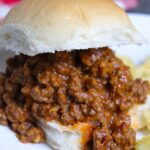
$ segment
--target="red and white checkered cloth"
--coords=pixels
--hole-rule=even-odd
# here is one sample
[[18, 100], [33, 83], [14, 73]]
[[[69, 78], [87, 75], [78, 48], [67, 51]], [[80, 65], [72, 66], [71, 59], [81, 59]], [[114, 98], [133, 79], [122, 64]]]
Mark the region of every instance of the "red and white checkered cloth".
[[[11, 8], [20, 1], [22, 0], [0, 0], [0, 20], [2, 20], [6, 15]], [[137, 6], [138, 4], [138, 0], [113, 0], [122, 7], [127, 10], [130, 9], [131, 9]]]

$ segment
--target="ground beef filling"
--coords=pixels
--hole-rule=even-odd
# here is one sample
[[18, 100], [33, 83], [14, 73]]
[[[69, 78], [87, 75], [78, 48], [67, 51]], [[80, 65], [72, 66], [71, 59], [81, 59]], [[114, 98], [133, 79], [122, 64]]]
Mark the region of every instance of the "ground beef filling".
[[131, 123], [130, 118], [127, 114], [128, 110], [135, 104], [144, 103], [146, 99], [149, 87], [149, 83], [140, 79], [133, 80], [129, 68], [123, 64], [121, 60], [117, 58], [111, 50], [107, 48], [100, 49], [93, 49], [68, 52], [57, 52], [54, 54], [43, 54], [32, 57], [20, 55], [8, 60], [6, 73], [0, 75], [0, 123], [4, 125], [9, 125], [13, 131], [17, 133], [18, 138], [23, 142], [35, 142], [33, 143], [43, 142], [45, 138], [43, 131], [37, 126], [36, 122], [40, 117], [46, 121], [56, 120], [60, 122], [64, 125], [71, 125], [80, 122], [88, 122], [94, 125], [93, 136], [90, 141], [93, 145], [93, 150], [132, 150], [135, 144], [135, 133], [131, 128]]

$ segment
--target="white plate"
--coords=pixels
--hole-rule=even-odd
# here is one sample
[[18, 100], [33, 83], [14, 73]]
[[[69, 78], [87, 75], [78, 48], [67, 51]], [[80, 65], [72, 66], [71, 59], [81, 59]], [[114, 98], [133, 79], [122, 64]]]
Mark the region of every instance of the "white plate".
[[[50, 148], [45, 144], [23, 144], [19, 142], [14, 133], [10, 131], [7, 127], [0, 126], [0, 150], [50, 150]], [[136, 46], [135, 45], [129, 46], [124, 46], [117, 48], [113, 47], [114, 50], [118, 53], [122, 55], [126, 55], [131, 57], [134, 61], [137, 64], [142, 62], [145, 58], [150, 57], [150, 44], [146, 44], [148, 45]], [[146, 15], [132, 14], [130, 14], [130, 17], [133, 22], [135, 26], [148, 41], [150, 42], [150, 16]], [[7, 55], [9, 54], [2, 52], [0, 52], [0, 69], [3, 70], [4, 68], [4, 63], [5, 58], [10, 56], [11, 54]]]
[[122, 55], [130, 56], [136, 64], [138, 64], [142, 62], [143, 60], [149, 56], [150, 56], [150, 27], [149, 29], [150, 25], [150, 15], [133, 14], [131, 14], [129, 15], [134, 25], [139, 32], [143, 35], [147, 42], [147, 44], [141, 46], [133, 45], [128, 46], [114, 47], [113, 48], [116, 52]]

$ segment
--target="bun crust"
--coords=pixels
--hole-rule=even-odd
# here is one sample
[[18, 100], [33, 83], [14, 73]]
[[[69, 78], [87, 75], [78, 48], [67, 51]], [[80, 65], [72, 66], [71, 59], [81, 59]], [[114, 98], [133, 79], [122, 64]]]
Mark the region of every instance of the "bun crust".
[[19, 5], [12, 9], [0, 27], [0, 49], [4, 49], [13, 51], [17, 54], [22, 53], [29, 55], [35, 55], [41, 53], [60, 51], [66, 50], [68, 51], [76, 49], [80, 50], [81, 49], [95, 48], [108, 46], [108, 47], [116, 45], [129, 44], [140, 44], [144, 42], [143, 38], [135, 29], [131, 23], [126, 13], [120, 8], [110, 0], [23, 0]]

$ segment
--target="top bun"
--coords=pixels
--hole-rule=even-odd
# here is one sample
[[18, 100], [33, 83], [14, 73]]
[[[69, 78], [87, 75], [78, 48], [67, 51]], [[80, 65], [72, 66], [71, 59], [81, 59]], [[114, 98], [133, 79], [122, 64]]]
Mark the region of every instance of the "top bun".
[[3, 22], [0, 27], [0, 49], [4, 49], [13, 51], [17, 54], [22, 53], [28, 55], [35, 55], [41, 53], [60, 51], [67, 50], [95, 48], [118, 45], [127, 44], [140, 44], [144, 42], [143, 38], [135, 29], [131, 23], [126, 13], [111, 0], [23, 0], [20, 4], [12, 9]]

